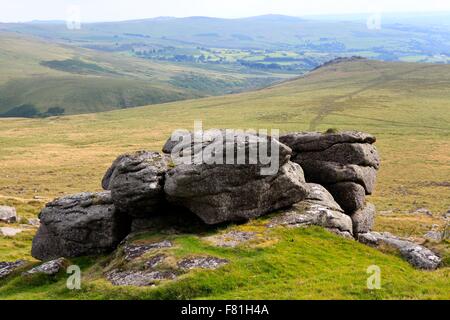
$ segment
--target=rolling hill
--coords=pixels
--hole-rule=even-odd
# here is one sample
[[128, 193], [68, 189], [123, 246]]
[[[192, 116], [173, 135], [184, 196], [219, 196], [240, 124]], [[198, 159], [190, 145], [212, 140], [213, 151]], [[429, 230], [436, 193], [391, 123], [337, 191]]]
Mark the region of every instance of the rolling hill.
[[157, 62], [120, 55], [79, 48], [74, 46], [60, 45], [47, 41], [12, 33], [0, 32], [0, 115], [17, 116], [27, 116], [21, 113], [21, 106], [30, 105], [36, 108], [36, 113], [44, 113], [50, 108], [63, 108], [65, 114], [73, 114], [97, 112], [209, 96], [241, 91], [261, 87], [287, 77], [286, 75], [261, 72], [255, 73], [245, 73], [229, 68], [209, 69], [205, 67], [192, 67], [166, 62]]
[[[383, 159], [376, 191], [370, 200], [377, 205], [376, 229], [423, 241], [423, 234], [436, 226], [441, 227], [446, 223], [442, 216], [450, 207], [449, 171], [450, 129], [450, 66], [442, 65], [383, 62], [360, 59], [329, 64], [303, 77], [257, 91], [93, 114], [36, 119], [0, 119], [0, 204], [15, 205], [24, 218], [34, 218], [45, 201], [59, 195], [90, 190], [100, 190], [99, 182], [105, 171], [119, 153], [143, 149], [159, 150], [172, 131], [180, 128], [193, 129], [194, 120], [202, 120], [205, 128], [274, 128], [283, 131], [324, 130], [331, 128], [367, 131], [378, 136], [377, 146]], [[419, 272], [391, 253], [382, 253], [348, 240], [343, 240], [317, 229], [276, 231], [277, 242], [261, 247], [245, 247], [233, 250], [215, 249], [201, 243], [196, 235], [186, 234], [176, 239], [176, 252], [181, 255], [190, 252], [215, 254], [231, 261], [229, 267], [211, 272], [199, 272], [175, 282], [155, 288], [114, 288], [101, 277], [104, 260], [81, 259], [74, 262], [82, 266], [86, 281], [80, 293], [66, 290], [64, 277], [50, 281], [39, 279], [30, 284], [18, 277], [0, 286], [0, 298], [75, 299], [79, 298], [124, 299], [181, 299], [185, 298], [248, 299], [296, 299], [309, 298], [364, 299], [449, 299], [449, 242], [425, 243], [443, 255], [445, 266], [436, 272]], [[30, 259], [29, 252], [33, 232], [29, 231], [12, 240], [0, 238], [0, 260]], [[367, 267], [373, 264], [379, 265], [383, 272], [383, 289], [375, 292], [366, 289]], [[427, 208], [434, 214], [430, 216], [413, 213], [419, 208]], [[249, 225], [240, 228], [258, 228], [259, 222]]]
[[80, 30], [68, 30], [64, 22], [54, 23], [44, 23], [0, 24], [0, 29], [34, 35], [60, 42], [110, 51], [128, 51], [132, 48], [146, 47], [158, 50], [174, 47], [192, 50], [200, 47], [257, 50], [290, 50], [298, 52], [315, 52], [317, 59], [324, 55], [329, 56], [360, 55], [365, 57], [389, 61], [394, 60], [440, 62], [448, 62], [450, 54], [450, 44], [448, 36], [450, 26], [445, 22], [449, 14], [438, 13], [428, 16], [402, 16], [387, 13], [382, 16], [381, 25], [374, 28], [368, 28], [367, 23], [368, 15], [363, 15], [357, 18], [344, 16], [301, 18], [279, 15], [271, 15], [234, 19], [228, 19], [205, 17], [167, 18], [158, 18], [117, 22], [85, 23]]

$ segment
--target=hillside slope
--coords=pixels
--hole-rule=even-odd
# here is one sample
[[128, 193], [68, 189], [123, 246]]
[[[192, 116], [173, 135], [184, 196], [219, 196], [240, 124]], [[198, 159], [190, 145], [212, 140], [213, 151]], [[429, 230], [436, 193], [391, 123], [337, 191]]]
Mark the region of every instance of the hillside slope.
[[[99, 182], [104, 172], [119, 153], [142, 149], [159, 150], [172, 131], [179, 128], [193, 129], [194, 120], [203, 120], [204, 128], [274, 128], [283, 131], [324, 130], [331, 128], [368, 131], [378, 137], [377, 146], [383, 159], [375, 194], [369, 200], [377, 205], [376, 229], [424, 241], [423, 234], [435, 227], [442, 228], [446, 221], [442, 216], [450, 207], [449, 171], [450, 129], [450, 66], [398, 63], [358, 60], [324, 66], [304, 77], [259, 91], [94, 114], [44, 119], [0, 119], [0, 204], [15, 205], [24, 218], [34, 218], [45, 201], [61, 194], [100, 190]], [[64, 277], [53, 282], [38, 280], [35, 288], [18, 278], [4, 285], [0, 291], [1, 298], [268, 298], [277, 299], [326, 298], [407, 298], [433, 298], [448, 299], [449, 258], [450, 248], [448, 241], [440, 243], [425, 243], [442, 254], [447, 267], [435, 272], [420, 272], [413, 269], [394, 255], [382, 253], [350, 241], [337, 238], [323, 231], [311, 230], [275, 230], [276, 243], [269, 242], [259, 247], [245, 247], [229, 251], [205, 246], [195, 235], [185, 234], [176, 239], [176, 253], [181, 256], [191, 253], [209, 253], [233, 261], [226, 268], [211, 272], [200, 272], [156, 289], [116, 289], [98, 277], [102, 267], [97, 260], [83, 259], [75, 262], [83, 266], [89, 280], [81, 293], [68, 292], [64, 286]], [[0, 238], [0, 260], [30, 259], [29, 252], [33, 232], [29, 231], [13, 239]], [[366, 268], [372, 264], [378, 264], [383, 270], [383, 289], [376, 292], [366, 290]], [[413, 213], [420, 208], [428, 208], [433, 216]], [[259, 222], [241, 228], [258, 228]], [[147, 235], [158, 238], [158, 234]]]
[[278, 75], [264, 74], [241, 74], [237, 71], [224, 69], [210, 70], [204, 68], [184, 66], [165, 62], [153, 62], [141, 59], [61, 45], [16, 34], [0, 32], [0, 116], [24, 104], [32, 105], [42, 113], [53, 107], [65, 108], [65, 114], [73, 114], [97, 112], [201, 97], [235, 92], [267, 85], [276, 81]]

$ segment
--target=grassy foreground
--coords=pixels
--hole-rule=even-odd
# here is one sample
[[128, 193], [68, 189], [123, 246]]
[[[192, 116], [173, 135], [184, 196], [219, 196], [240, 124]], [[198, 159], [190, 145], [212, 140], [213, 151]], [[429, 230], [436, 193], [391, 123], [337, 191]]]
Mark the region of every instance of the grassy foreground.
[[[415, 270], [406, 262], [392, 254], [385, 254], [349, 240], [345, 240], [319, 228], [290, 230], [281, 228], [271, 232], [266, 244], [262, 242], [233, 249], [212, 247], [202, 241], [196, 235], [180, 235], [174, 239], [176, 247], [172, 251], [174, 256], [183, 257], [198, 254], [203, 255], [207, 254], [229, 260], [230, 264], [215, 271], [200, 271], [181, 277], [176, 281], [164, 283], [155, 288], [114, 287], [103, 278], [102, 271], [111, 258], [107, 257], [100, 259], [76, 259], [72, 262], [83, 267], [82, 289], [78, 291], [71, 291], [66, 288], [67, 275], [61, 274], [54, 278], [43, 277], [23, 278], [19, 276], [4, 284], [0, 283], [0, 299], [449, 299], [450, 286], [448, 280], [450, 273], [448, 267], [434, 272], [423, 272]], [[382, 290], [367, 290], [367, 268], [372, 265], [381, 267]]]
[[[172, 131], [179, 128], [193, 129], [194, 120], [203, 120], [204, 127], [247, 128], [274, 128], [282, 131], [323, 130], [333, 128], [369, 131], [378, 137], [377, 145], [383, 158], [376, 193], [369, 199], [376, 204], [379, 211], [376, 228], [421, 240], [424, 232], [446, 224], [442, 216], [450, 207], [450, 89], [450, 66], [358, 61], [328, 66], [297, 80], [255, 92], [95, 114], [35, 120], [13, 119], [0, 119], [0, 204], [15, 205], [23, 218], [34, 218], [47, 199], [75, 192], [100, 190], [101, 177], [114, 158], [122, 152], [142, 149], [159, 150]], [[179, 237], [180, 247], [189, 252], [213, 252], [232, 261], [226, 268], [212, 272], [200, 273], [154, 289], [117, 289], [97, 278], [99, 265], [91, 261], [84, 261], [88, 280], [82, 292], [72, 293], [65, 289], [63, 278], [26, 283], [18, 278], [0, 285], [0, 298], [269, 298], [281, 299], [324, 298], [399, 298], [406, 299], [429, 298], [450, 299], [449, 262], [449, 243], [430, 244], [444, 256], [447, 267], [433, 273], [417, 271], [394, 255], [386, 254], [347, 240], [342, 240], [321, 230], [274, 230], [277, 241], [274, 246], [225, 250], [207, 247], [191, 235]], [[0, 239], [0, 261], [24, 258], [31, 260], [29, 253], [32, 230], [12, 239]], [[382, 291], [370, 292], [366, 290], [367, 266], [378, 264], [385, 276]], [[434, 213], [432, 217], [413, 214], [416, 209], [426, 207]]]

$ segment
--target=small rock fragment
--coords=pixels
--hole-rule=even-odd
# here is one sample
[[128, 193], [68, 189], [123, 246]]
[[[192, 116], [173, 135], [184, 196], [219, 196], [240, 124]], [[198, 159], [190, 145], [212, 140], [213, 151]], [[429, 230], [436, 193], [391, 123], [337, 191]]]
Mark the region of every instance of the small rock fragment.
[[0, 262], [0, 280], [4, 278], [5, 278], [13, 273], [17, 270], [25, 266], [26, 264], [26, 262], [22, 260], [19, 260], [15, 262]]
[[5, 206], [0, 206], [0, 222], [7, 223], [14, 223], [18, 221], [18, 217], [16, 211], [17, 210], [13, 207]]
[[64, 258], [60, 258], [50, 261], [46, 262], [24, 273], [24, 275], [44, 274], [47, 275], [55, 275], [59, 273], [66, 263], [66, 261]]
[[23, 232], [23, 229], [14, 228], [6, 227], [1, 227], [0, 230], [0, 235], [6, 237], [13, 237], [17, 235], [18, 234]]

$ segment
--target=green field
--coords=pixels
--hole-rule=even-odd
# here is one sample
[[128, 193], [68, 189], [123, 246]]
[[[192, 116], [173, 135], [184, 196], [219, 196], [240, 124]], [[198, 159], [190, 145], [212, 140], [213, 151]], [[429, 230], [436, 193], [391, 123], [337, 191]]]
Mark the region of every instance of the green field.
[[227, 67], [210, 68], [206, 66], [191, 66], [160, 61], [156, 62], [132, 57], [123, 54], [102, 52], [54, 43], [27, 36], [0, 31], [0, 117], [9, 111], [24, 105], [31, 105], [37, 109], [38, 113], [44, 113], [50, 108], [58, 107], [63, 108], [65, 114], [91, 113], [202, 97], [243, 91], [263, 87], [285, 78], [290, 75], [263, 72], [243, 73], [238, 69]]
[[[24, 219], [34, 217], [47, 199], [70, 193], [99, 190], [102, 175], [117, 155], [123, 152], [144, 149], [159, 150], [172, 131], [179, 128], [193, 129], [194, 120], [202, 120], [205, 128], [274, 128], [283, 131], [324, 130], [331, 128], [367, 131], [377, 136], [382, 162], [376, 191], [369, 201], [375, 203], [380, 213], [376, 220], [376, 229], [423, 241], [423, 234], [435, 225], [442, 228], [446, 221], [441, 216], [450, 209], [450, 66], [407, 63], [393, 63], [359, 60], [323, 67], [304, 77], [258, 91], [93, 114], [39, 119], [0, 119], [0, 204], [15, 205]], [[173, 255], [181, 256], [191, 253], [208, 253], [229, 259], [231, 263], [223, 269], [212, 272], [198, 272], [152, 289], [113, 288], [101, 277], [102, 269], [112, 257], [76, 260], [84, 267], [85, 286], [81, 292], [70, 292], [64, 288], [64, 278], [36, 279], [29, 283], [17, 277], [0, 286], [0, 298], [141, 298], [158, 299], [162, 298], [273, 299], [337, 298], [348, 299], [450, 299], [449, 242], [425, 243], [443, 255], [445, 267], [435, 272], [416, 271], [394, 254], [381, 252], [348, 240], [343, 240], [317, 228], [305, 230], [291, 230], [277, 229], [268, 234], [269, 245], [251, 246], [227, 250], [207, 246], [193, 234], [178, 235]], [[29, 252], [32, 235], [31, 230], [13, 239], [0, 239], [0, 260], [31, 259]], [[366, 290], [367, 266], [378, 263], [383, 271], [383, 289], [375, 292]], [[412, 214], [416, 209], [426, 207], [434, 213], [432, 217]], [[228, 228], [260, 228], [260, 220], [246, 226], [232, 226]]]

